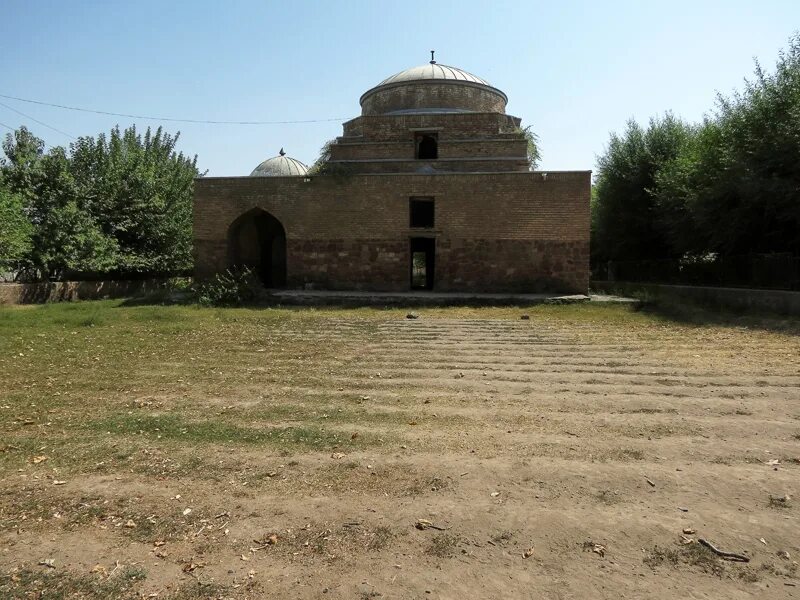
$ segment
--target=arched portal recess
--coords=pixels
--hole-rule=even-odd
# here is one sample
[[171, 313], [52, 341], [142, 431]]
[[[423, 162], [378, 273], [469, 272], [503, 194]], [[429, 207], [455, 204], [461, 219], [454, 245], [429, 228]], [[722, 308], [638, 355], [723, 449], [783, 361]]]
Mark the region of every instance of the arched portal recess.
[[272, 215], [258, 207], [242, 215], [231, 224], [228, 234], [229, 254], [229, 262], [232, 267], [248, 267], [258, 275], [264, 285], [269, 288], [277, 288], [286, 286], [286, 235], [283, 225]]

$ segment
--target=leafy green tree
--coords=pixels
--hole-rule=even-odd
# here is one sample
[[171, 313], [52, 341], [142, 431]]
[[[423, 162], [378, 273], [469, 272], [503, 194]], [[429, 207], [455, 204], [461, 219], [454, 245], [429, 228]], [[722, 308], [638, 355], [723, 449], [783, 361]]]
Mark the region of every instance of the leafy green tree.
[[57, 146], [41, 159], [40, 171], [28, 209], [33, 228], [32, 249], [29, 258], [30, 266], [37, 275], [46, 280], [63, 278], [69, 272], [102, 272], [112, 270], [117, 263], [117, 247], [113, 240], [104, 235], [92, 214], [87, 211], [78, 198], [75, 181], [70, 171], [68, 158], [63, 148]]
[[32, 239], [33, 228], [24, 210], [23, 200], [20, 195], [10, 191], [0, 179], [0, 272], [7, 271], [15, 272], [19, 270], [32, 248]]
[[[15, 245], [14, 259], [29, 277], [49, 279], [81, 274], [122, 276], [182, 271], [191, 269], [193, 179], [197, 176], [196, 157], [190, 159], [174, 149], [179, 137], [148, 129], [142, 137], [133, 126], [123, 131], [114, 127], [109, 136], [83, 137], [71, 145], [69, 154], [59, 146], [44, 154], [44, 143], [23, 127], [6, 137], [3, 150], [7, 158], [0, 165], [5, 188], [13, 199], [13, 210], [18, 212], [19, 204], [29, 223], [29, 244]], [[4, 205], [11, 207], [12, 201], [3, 196]], [[20, 229], [19, 239], [24, 241], [26, 233]], [[12, 256], [10, 250], [1, 256]]]
[[128, 273], [140, 272], [171, 272], [191, 269], [192, 227], [192, 200], [193, 180], [198, 174], [195, 157], [189, 158], [175, 150], [179, 135], [171, 136], [159, 128], [154, 133], [148, 128], [142, 137], [133, 126], [121, 132], [117, 126], [108, 136], [101, 134], [97, 138], [83, 137], [71, 145], [71, 163], [79, 197], [83, 199], [86, 210], [96, 218], [104, 234], [110, 237], [118, 248], [116, 270]]
[[[682, 201], [693, 215], [696, 238], [707, 251], [728, 255], [755, 253], [790, 252], [800, 255], [800, 35], [791, 38], [788, 50], [781, 53], [774, 74], [766, 74], [757, 64], [754, 79], [745, 83], [744, 90], [728, 98], [719, 96], [715, 113], [704, 124], [696, 142], [682, 161], [677, 178], [664, 176], [662, 195]], [[675, 190], [676, 181], [681, 187]]]
[[3, 152], [7, 158], [0, 160], [0, 168], [5, 187], [13, 193], [22, 197], [24, 202], [29, 201], [33, 196], [40, 177], [41, 160], [44, 154], [44, 141], [34, 136], [26, 127], [22, 126], [12, 133], [7, 134], [2, 145]]
[[592, 219], [593, 261], [630, 260], [673, 257], [721, 257], [760, 253], [789, 253], [800, 256], [800, 34], [791, 37], [788, 49], [780, 54], [774, 73], [766, 73], [757, 63], [753, 80], [746, 80], [743, 90], [728, 97], [718, 96], [715, 110], [699, 126], [689, 126], [668, 115], [665, 119], [652, 121], [646, 131], [632, 121], [622, 136], [613, 135], [605, 153], [598, 161], [597, 196]]
[[527, 143], [527, 157], [529, 165], [529, 169], [532, 171], [536, 169], [539, 165], [541, 160], [541, 154], [540, 141], [538, 135], [532, 131], [531, 125], [519, 130]]
[[675, 249], [671, 243], [670, 230], [673, 222], [683, 218], [681, 214], [674, 214], [668, 219], [664, 217], [656, 192], [656, 183], [659, 172], [663, 165], [676, 159], [694, 134], [694, 128], [667, 112], [663, 118], [652, 118], [646, 130], [633, 120], [629, 121], [625, 132], [620, 136], [613, 133], [605, 153], [599, 158], [593, 211], [592, 254], [595, 261], [667, 258], [675, 254]]

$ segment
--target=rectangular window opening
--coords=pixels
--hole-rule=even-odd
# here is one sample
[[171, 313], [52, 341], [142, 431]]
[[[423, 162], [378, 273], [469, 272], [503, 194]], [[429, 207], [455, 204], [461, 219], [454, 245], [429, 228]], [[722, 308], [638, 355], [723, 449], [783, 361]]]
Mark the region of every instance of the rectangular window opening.
[[434, 198], [430, 197], [412, 197], [409, 202], [410, 210], [410, 228], [433, 228], [435, 220], [435, 207]]

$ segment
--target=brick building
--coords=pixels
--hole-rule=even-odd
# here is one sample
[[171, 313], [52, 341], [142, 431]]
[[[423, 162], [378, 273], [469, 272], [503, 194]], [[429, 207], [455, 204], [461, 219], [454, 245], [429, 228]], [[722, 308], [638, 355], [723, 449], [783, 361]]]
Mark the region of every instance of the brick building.
[[202, 279], [236, 265], [247, 265], [255, 269], [267, 286], [343, 290], [401, 291], [411, 289], [481, 292], [586, 292], [588, 287], [590, 171], [533, 172], [528, 169], [527, 141], [520, 127], [520, 118], [505, 114], [507, 95], [482, 79], [459, 69], [432, 62], [392, 76], [360, 96], [361, 115], [343, 124], [343, 135], [332, 142], [329, 157], [319, 173], [309, 174], [306, 166], [282, 153], [258, 166], [249, 177], [202, 177], [195, 180], [194, 219], [195, 274]]

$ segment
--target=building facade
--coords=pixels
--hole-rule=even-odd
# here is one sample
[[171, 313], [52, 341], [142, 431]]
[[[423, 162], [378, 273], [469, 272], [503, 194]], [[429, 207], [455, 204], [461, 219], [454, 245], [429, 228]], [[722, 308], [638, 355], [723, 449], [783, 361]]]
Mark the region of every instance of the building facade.
[[229, 268], [246, 265], [254, 269], [268, 287], [382, 291], [425, 290], [471, 292], [587, 292], [589, 272], [589, 223], [590, 171], [530, 172], [526, 140], [519, 118], [505, 114], [507, 98], [503, 92], [468, 72], [432, 62], [391, 76], [361, 96], [361, 115], [343, 124], [343, 134], [330, 145], [328, 158], [318, 172], [310, 175], [306, 166], [282, 153], [262, 163], [248, 177], [205, 177], [195, 180], [194, 243], [196, 276], [202, 279]]

